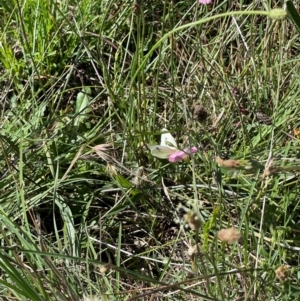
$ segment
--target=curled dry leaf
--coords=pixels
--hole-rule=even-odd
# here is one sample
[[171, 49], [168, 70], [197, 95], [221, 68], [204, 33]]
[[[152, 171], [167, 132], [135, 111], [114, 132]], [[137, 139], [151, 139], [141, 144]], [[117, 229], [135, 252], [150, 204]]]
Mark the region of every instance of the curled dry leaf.
[[235, 169], [241, 168], [241, 162], [238, 160], [231, 159], [227, 160], [224, 160], [218, 156], [216, 156], [215, 159], [216, 162], [221, 166], [226, 168]]
[[241, 237], [241, 234], [236, 228], [232, 227], [231, 228], [225, 229], [221, 229], [218, 233], [217, 235], [220, 241], [230, 243], [234, 243], [239, 241]]
[[224, 160], [218, 156], [216, 158], [215, 156], [215, 161], [221, 166], [229, 169], [248, 170], [257, 170], [262, 168], [263, 167], [258, 161], [252, 160], [248, 160], [240, 159], [238, 160], [234, 159]]

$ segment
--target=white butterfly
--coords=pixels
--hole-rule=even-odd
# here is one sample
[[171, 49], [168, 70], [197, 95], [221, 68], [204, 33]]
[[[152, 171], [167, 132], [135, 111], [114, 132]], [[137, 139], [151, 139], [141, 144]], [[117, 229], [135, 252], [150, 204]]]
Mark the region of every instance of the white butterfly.
[[197, 152], [197, 148], [193, 147], [189, 149], [185, 149], [184, 151], [179, 150], [177, 146], [177, 144], [174, 138], [165, 127], [162, 131], [161, 137], [161, 141], [160, 145], [153, 145], [149, 144], [147, 145], [148, 147], [151, 151], [152, 156], [162, 159], [169, 159], [170, 162], [178, 162], [184, 160], [189, 160], [189, 154]]
[[155, 145], [147, 144], [148, 148], [151, 150], [151, 154], [155, 157], [163, 159], [168, 159], [170, 155], [171, 155], [178, 151], [177, 146], [177, 144], [173, 136], [169, 133], [167, 129], [163, 128], [165, 129], [162, 129], [161, 140], [160, 145]]

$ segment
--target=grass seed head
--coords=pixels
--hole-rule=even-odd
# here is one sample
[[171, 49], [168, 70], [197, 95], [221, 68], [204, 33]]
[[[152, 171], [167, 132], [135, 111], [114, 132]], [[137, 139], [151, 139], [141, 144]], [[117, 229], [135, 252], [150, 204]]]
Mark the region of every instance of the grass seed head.
[[284, 19], [286, 18], [287, 14], [287, 12], [285, 10], [281, 9], [277, 8], [279, 9], [274, 9], [270, 10], [270, 14], [269, 15], [271, 19], [279, 20]]
[[116, 167], [108, 162], [107, 161], [106, 170], [107, 174], [111, 175], [112, 176], [116, 176], [118, 173]]
[[275, 271], [276, 276], [281, 282], [285, 281], [288, 277], [289, 276], [289, 272], [290, 266], [288, 265], [282, 265], [278, 267]]
[[186, 221], [189, 225], [192, 230], [198, 230], [200, 228], [201, 224], [201, 222], [199, 216], [195, 212], [191, 210], [186, 215], [185, 213], [184, 217]]
[[136, 172], [135, 176], [132, 182], [133, 182], [134, 185], [139, 186], [142, 184], [144, 179], [146, 180], [146, 177], [145, 168], [142, 166], [138, 168]]
[[220, 241], [228, 243], [234, 243], [239, 241], [241, 237], [241, 233], [235, 228], [233, 227], [226, 229], [221, 229], [218, 233], [217, 235]]
[[111, 149], [111, 145], [109, 144], [101, 144], [91, 147], [96, 154], [103, 160], [105, 161], [109, 161], [110, 156], [106, 153], [110, 150], [108, 149]]
[[191, 241], [188, 244], [188, 250], [186, 252], [186, 256], [187, 254], [190, 258], [194, 258], [197, 255], [199, 254], [199, 245], [193, 245]]

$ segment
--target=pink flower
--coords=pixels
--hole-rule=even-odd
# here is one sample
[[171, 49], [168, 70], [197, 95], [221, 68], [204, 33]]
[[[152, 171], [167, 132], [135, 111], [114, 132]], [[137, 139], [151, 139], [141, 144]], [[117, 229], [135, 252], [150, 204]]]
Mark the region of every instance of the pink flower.
[[212, 0], [199, 0], [199, 3], [202, 4], [208, 4], [212, 2]]
[[197, 148], [195, 147], [191, 147], [193, 148], [185, 149], [182, 151], [178, 150], [178, 151], [172, 154], [168, 157], [169, 162], [175, 163], [173, 162], [179, 162], [185, 160], [185, 161], [189, 159], [189, 154], [195, 153], [197, 152]]

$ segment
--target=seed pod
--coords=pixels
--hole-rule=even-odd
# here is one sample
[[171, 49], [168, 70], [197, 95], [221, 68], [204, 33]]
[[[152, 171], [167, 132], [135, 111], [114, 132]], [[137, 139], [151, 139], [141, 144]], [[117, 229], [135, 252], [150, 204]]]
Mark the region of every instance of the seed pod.
[[198, 104], [196, 104], [193, 109], [193, 115], [194, 119], [195, 119], [200, 122], [202, 122], [206, 120], [208, 116], [208, 112], [206, 110], [202, 105]]
[[272, 125], [272, 119], [268, 116], [262, 112], [260, 111], [255, 111], [254, 114], [259, 123], [261, 123], [267, 125]]

